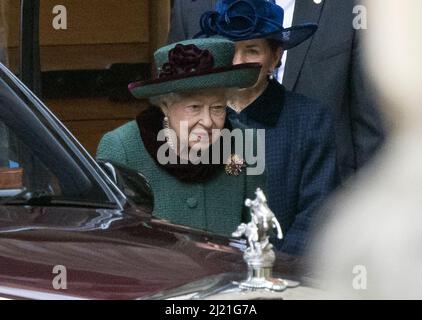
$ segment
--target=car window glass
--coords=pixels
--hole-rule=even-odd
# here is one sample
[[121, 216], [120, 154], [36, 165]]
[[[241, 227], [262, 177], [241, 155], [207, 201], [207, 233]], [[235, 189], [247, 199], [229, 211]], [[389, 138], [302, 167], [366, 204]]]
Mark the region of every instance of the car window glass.
[[[2, 135], [8, 138], [3, 138], [1, 159], [5, 165], [2, 171], [10, 170], [19, 172], [7, 172], [2, 175], [10, 174], [19, 180], [19, 174], [22, 174], [23, 182], [28, 184], [23, 188], [42, 188], [42, 190], [28, 190], [30, 192], [35, 191], [35, 195], [28, 195], [24, 197], [36, 197], [47, 195], [54, 199], [54, 204], [68, 205], [75, 204], [104, 205], [108, 207], [114, 207], [116, 203], [115, 198], [101, 186], [101, 181], [96, 179], [92, 171], [83, 164], [83, 159], [69, 144], [65, 134], [44, 109], [14, 80], [12, 76], [0, 67], [0, 118], [2, 129]], [[30, 175], [38, 179], [31, 182]], [[59, 184], [61, 192], [56, 191]]]
[[25, 143], [23, 143], [7, 125], [0, 119], [0, 196], [10, 196], [24, 188], [31, 192], [40, 191], [46, 191], [51, 195], [60, 197], [62, 193], [58, 180], [55, 176], [38, 158]]

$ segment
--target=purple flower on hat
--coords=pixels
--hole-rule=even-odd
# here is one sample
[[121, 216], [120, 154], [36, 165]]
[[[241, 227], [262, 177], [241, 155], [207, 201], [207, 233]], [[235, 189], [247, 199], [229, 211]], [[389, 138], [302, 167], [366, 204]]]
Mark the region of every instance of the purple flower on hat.
[[174, 48], [169, 51], [168, 56], [168, 61], [162, 66], [159, 78], [167, 77], [186, 74], [194, 72], [205, 71], [212, 69], [214, 66], [214, 59], [212, 54], [207, 50], [202, 50], [195, 45], [192, 44], [188, 45], [177, 44]]

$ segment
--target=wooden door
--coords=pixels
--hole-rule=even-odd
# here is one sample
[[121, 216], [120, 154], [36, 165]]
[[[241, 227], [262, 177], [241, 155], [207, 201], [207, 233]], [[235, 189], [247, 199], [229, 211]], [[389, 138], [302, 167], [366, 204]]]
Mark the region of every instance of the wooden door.
[[[40, 16], [41, 69], [43, 73], [43, 80], [46, 75], [58, 84], [59, 88], [71, 89], [78, 86], [78, 74], [82, 75], [80, 79], [86, 81], [85, 75], [90, 74], [95, 79], [95, 74], [103, 74], [102, 70], [108, 70], [113, 65], [128, 65], [151, 64], [154, 50], [166, 42], [170, 16], [170, 0], [61, 0], [59, 4], [66, 8], [67, 29], [54, 29], [53, 20], [58, 15], [52, 12], [58, 2], [54, 0], [41, 0]], [[110, 100], [106, 92], [101, 94], [61, 95], [60, 91], [52, 98], [42, 98], [44, 101], [88, 150], [91, 154], [95, 154], [96, 147], [103, 134], [133, 119], [147, 105], [146, 101]], [[19, 0], [2, 0], [5, 6], [6, 29], [3, 33], [7, 33], [7, 47], [9, 66], [16, 73], [18, 69], [19, 19]], [[88, 86], [92, 83], [87, 81], [86, 93], [90, 93]], [[65, 83], [60, 88], [60, 80]], [[72, 78], [66, 78], [70, 73]]]

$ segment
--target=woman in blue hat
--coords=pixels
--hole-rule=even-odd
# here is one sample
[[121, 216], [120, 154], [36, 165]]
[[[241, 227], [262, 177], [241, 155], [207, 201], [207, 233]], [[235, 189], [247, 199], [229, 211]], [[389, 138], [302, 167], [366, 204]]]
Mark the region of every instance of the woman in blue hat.
[[283, 227], [285, 234], [281, 249], [286, 252], [294, 254], [301, 254], [306, 250], [310, 237], [310, 232], [315, 228], [316, 214], [323, 201], [336, 186], [337, 182], [335, 135], [331, 111], [316, 102], [305, 97], [288, 91], [275, 79], [276, 69], [279, 65], [284, 51], [293, 48], [312, 36], [318, 27], [313, 24], [305, 24], [283, 29], [284, 10], [273, 1], [255, 0], [220, 0], [217, 4], [215, 10], [203, 14], [200, 23], [202, 32], [196, 36], [221, 36], [236, 42], [236, 52], [232, 63], [236, 64], [257, 62], [262, 65], [260, 76], [256, 84], [252, 87], [240, 90], [230, 102], [231, 107], [228, 111], [228, 117], [233, 124], [241, 123], [250, 127], [266, 129], [266, 156], [267, 188], [270, 206]]
[[128, 88], [136, 98], [149, 98], [151, 106], [139, 115], [136, 120], [128, 123], [105, 135], [102, 139], [97, 151], [97, 159], [114, 162], [127, 166], [140, 172], [147, 178], [154, 194], [154, 216], [171, 222], [227, 235], [231, 234], [242, 221], [249, 218], [244, 205], [244, 199], [253, 197], [256, 188], [265, 186], [265, 175], [248, 175], [248, 165], [242, 155], [231, 153], [230, 143], [227, 163], [226, 152], [219, 130], [232, 128], [226, 120], [226, 106], [232, 89], [247, 88], [255, 83], [260, 73], [260, 64], [248, 63], [233, 67], [232, 62], [235, 50], [234, 43], [225, 39], [196, 39], [166, 46], [156, 51], [154, 57], [157, 68], [157, 78], [148, 81], [131, 83]]

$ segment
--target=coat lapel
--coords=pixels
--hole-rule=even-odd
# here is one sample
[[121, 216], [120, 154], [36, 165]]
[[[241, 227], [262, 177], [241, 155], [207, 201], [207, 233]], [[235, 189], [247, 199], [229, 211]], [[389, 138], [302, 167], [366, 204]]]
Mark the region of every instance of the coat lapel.
[[[288, 51], [285, 73], [283, 81], [283, 85], [289, 90], [293, 91], [304, 62], [306, 56], [314, 37], [312, 37], [298, 46]], [[321, 14], [323, 6], [326, 0], [322, 0], [321, 4], [317, 4], [312, 0], [296, 0], [294, 15], [293, 20], [293, 25], [296, 25], [306, 23], [314, 23], [318, 24]]]

